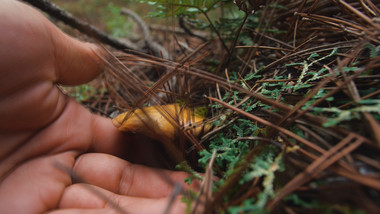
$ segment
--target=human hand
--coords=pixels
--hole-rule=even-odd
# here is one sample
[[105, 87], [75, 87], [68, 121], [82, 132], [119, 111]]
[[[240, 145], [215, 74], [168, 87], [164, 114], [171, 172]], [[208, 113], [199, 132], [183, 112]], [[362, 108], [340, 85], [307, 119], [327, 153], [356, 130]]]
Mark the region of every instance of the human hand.
[[[67, 85], [75, 85], [89, 81], [102, 71], [104, 64], [97, 56], [100, 52], [97, 46], [78, 41], [64, 34], [37, 11], [29, 6], [13, 0], [1, 0], [0, 5], [0, 163], [0, 213], [115, 213], [108, 199], [129, 213], [162, 213], [166, 207], [173, 188], [164, 178], [182, 182], [187, 175], [185, 173], [154, 169], [138, 165], [133, 165], [115, 156], [121, 156], [128, 148], [129, 142], [112, 124], [110, 120], [92, 114], [79, 104], [65, 95], [56, 87], [56, 83]], [[88, 182], [88, 184], [76, 183], [72, 179], [69, 172], [61, 169], [57, 165], [70, 169], [77, 175]], [[170, 210], [174, 213], [184, 212], [184, 205], [177, 201]], [[103, 198], [88, 189], [92, 189], [106, 197]]]

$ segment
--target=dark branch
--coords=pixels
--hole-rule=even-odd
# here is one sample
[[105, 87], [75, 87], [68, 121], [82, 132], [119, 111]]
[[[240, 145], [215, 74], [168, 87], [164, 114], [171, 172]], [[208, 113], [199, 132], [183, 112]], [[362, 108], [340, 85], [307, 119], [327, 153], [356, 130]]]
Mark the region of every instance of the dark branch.
[[88, 23], [81, 20], [76, 19], [73, 15], [62, 9], [48, 0], [22, 0], [28, 3], [45, 12], [51, 16], [78, 30], [84, 34], [88, 36], [97, 40], [102, 43], [107, 44], [117, 49], [122, 50], [127, 49], [134, 50], [138, 51], [139, 49], [132, 44], [127, 44], [127, 42], [122, 42], [116, 39], [109, 36], [104, 32], [98, 29], [92, 25]]

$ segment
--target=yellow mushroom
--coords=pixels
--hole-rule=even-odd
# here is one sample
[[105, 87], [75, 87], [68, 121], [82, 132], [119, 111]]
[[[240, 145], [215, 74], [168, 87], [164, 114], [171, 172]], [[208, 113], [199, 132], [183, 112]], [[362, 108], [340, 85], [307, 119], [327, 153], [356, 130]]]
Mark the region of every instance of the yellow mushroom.
[[211, 126], [210, 124], [204, 124], [204, 117], [195, 113], [193, 109], [186, 107], [182, 107], [178, 104], [169, 104], [167, 105], [157, 105], [134, 110], [135, 111], [128, 111], [119, 115], [112, 120], [113, 124], [121, 131], [143, 134], [157, 140], [162, 141], [166, 139], [172, 141], [178, 136], [179, 131], [182, 130], [197, 136], [203, 132], [208, 132]]

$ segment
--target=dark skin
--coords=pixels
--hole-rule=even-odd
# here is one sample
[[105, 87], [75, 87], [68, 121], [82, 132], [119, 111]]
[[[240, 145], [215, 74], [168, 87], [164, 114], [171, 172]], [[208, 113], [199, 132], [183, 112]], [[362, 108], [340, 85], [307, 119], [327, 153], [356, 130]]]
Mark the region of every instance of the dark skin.
[[[166, 207], [173, 188], [164, 177], [182, 183], [187, 174], [180, 172], [175, 172], [150, 168], [140, 165], [135, 165], [117, 157], [124, 156], [131, 140], [116, 129], [108, 119], [93, 114], [69, 97], [63, 94], [56, 84], [75, 85], [84, 83], [96, 77], [104, 69], [104, 64], [97, 55], [101, 53], [95, 45], [78, 41], [63, 33], [51, 23], [39, 12], [29, 6], [13, 0], [0, 0], [0, 167], [0, 201], [1, 213], [117, 213], [107, 201], [88, 189], [95, 189], [129, 213], [162, 213]], [[57, 165], [71, 170], [90, 184], [76, 183], [67, 171], [63, 170]], [[183, 213], [185, 205], [177, 200], [171, 208], [171, 213]]]

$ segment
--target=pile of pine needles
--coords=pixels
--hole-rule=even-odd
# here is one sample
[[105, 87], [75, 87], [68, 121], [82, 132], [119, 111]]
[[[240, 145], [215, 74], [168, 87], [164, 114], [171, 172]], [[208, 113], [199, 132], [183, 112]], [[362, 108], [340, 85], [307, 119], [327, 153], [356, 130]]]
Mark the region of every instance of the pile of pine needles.
[[[185, 132], [179, 137], [177, 142], [164, 142], [174, 166], [185, 160], [191, 168], [199, 170], [199, 153], [203, 150], [210, 150], [210, 141], [220, 134], [231, 132], [231, 124], [240, 119], [248, 120], [262, 129], [258, 135], [242, 136], [232, 133], [237, 138], [254, 142], [235, 166], [233, 173], [226, 177], [221, 166], [212, 163], [218, 159], [218, 153], [209, 160], [204, 183], [212, 183], [211, 172], [225, 182], [213, 190], [209, 184], [203, 187], [205, 213], [234, 212], [230, 207], [240, 208], [235, 213], [251, 212], [247, 200], [259, 201], [260, 195], [265, 189], [267, 180], [259, 176], [241, 184], [242, 175], [249, 170], [253, 160], [269, 143], [278, 149], [275, 156], [280, 158], [284, 170], [273, 169], [279, 166], [274, 163], [270, 166], [275, 176], [271, 183], [273, 192], [263, 205], [263, 210], [274, 213], [319, 213], [323, 211], [330, 213], [352, 213], [359, 210], [368, 213], [380, 213], [380, 83], [380, 17], [379, 2], [368, 0], [295, 0], [285, 1], [235, 0], [236, 7], [245, 14], [233, 38], [227, 41], [222, 32], [212, 32], [208, 42], [187, 35], [191, 42], [185, 47], [180, 45], [179, 38], [186, 35], [176, 35], [174, 30], [168, 33], [170, 39], [164, 47], [179, 47], [170, 50], [173, 60], [129, 50], [118, 53], [107, 52], [105, 60], [109, 66], [105, 75], [104, 93], [86, 101], [90, 107], [108, 115], [118, 109], [134, 109], [149, 105], [159, 105], [178, 102], [196, 108], [200, 106], [208, 108], [206, 123], [215, 122], [212, 131], [198, 138]], [[250, 46], [241, 41], [242, 35], [250, 40]], [[253, 27], [251, 16], [258, 16], [258, 21]]]

